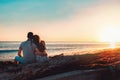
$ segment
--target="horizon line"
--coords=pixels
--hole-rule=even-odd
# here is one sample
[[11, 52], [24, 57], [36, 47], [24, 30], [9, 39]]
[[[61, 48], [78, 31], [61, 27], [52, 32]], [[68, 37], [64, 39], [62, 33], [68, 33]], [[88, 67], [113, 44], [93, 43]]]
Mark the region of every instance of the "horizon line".
[[[91, 42], [98, 43], [112, 43], [110, 42], [109, 42], [105, 41], [107, 42], [103, 41], [105, 42], [101, 41], [49, 41], [45, 40], [45, 42], [81, 42], [85, 43], [83, 42], [93, 43]], [[26, 40], [20, 41], [16, 41], [8, 40], [10, 41], [6, 40], [7, 41], [4, 40], [0, 41], [1, 42], [22, 42]], [[120, 43], [120, 41], [116, 41], [118, 42], [114, 42], [116, 43]]]

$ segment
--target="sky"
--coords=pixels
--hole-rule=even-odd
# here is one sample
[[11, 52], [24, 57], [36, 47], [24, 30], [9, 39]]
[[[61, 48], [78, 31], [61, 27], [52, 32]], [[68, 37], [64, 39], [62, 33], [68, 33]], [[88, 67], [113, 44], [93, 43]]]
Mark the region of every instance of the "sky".
[[40, 37], [46, 41], [95, 41], [102, 41], [100, 42], [113, 40], [116, 41], [120, 41], [120, 1], [118, 0], [0, 0], [0, 41], [21, 41], [26, 40], [26, 36], [28, 32], [33, 32], [34, 34], [38, 34]]

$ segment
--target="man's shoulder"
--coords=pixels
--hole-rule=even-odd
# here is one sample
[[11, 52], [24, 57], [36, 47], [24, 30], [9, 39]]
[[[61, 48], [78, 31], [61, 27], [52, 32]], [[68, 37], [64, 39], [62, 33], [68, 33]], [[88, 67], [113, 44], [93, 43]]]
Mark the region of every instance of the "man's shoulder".
[[22, 41], [21, 44], [25, 44], [29, 41]]
[[28, 42], [26, 41], [22, 41], [21, 44]]

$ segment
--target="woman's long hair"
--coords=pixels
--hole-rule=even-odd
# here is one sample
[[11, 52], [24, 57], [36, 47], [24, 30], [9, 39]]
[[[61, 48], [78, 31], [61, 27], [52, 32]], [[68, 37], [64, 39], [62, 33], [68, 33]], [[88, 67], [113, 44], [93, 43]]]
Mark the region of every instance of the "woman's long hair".
[[38, 35], [34, 35], [33, 38], [33, 42], [37, 45], [35, 46], [39, 46], [40, 38]]

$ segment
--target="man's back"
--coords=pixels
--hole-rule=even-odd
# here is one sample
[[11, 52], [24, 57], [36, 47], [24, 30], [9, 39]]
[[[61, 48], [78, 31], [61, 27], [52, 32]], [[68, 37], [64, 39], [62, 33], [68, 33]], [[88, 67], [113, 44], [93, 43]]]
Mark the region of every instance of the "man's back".
[[35, 51], [36, 45], [29, 40], [22, 42], [20, 46], [20, 47], [23, 51], [23, 58], [27, 64], [28, 63], [35, 62], [36, 54], [35, 56]]

